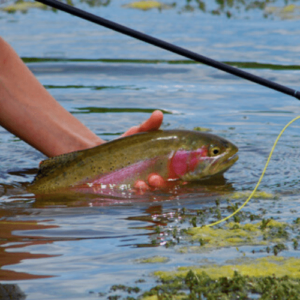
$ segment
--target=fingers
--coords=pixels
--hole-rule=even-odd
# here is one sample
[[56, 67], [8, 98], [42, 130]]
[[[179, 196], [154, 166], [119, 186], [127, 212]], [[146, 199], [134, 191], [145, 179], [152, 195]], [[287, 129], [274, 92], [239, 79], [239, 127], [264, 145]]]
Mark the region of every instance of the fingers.
[[139, 126], [139, 132], [150, 131], [154, 130], [158, 130], [162, 123], [163, 119], [163, 114], [161, 111], [157, 110], [153, 112], [149, 119], [148, 119], [143, 123]]
[[151, 187], [158, 188], [163, 188], [165, 185], [165, 181], [162, 176], [159, 176], [161, 175], [155, 173], [151, 173], [148, 177], [148, 182]]
[[149, 119], [148, 119], [139, 126], [136, 126], [132, 127], [121, 136], [126, 136], [134, 134], [141, 132], [158, 130], [162, 123], [163, 119], [163, 114], [161, 111], [157, 110], [153, 112]]
[[121, 135], [122, 137], [132, 135], [138, 133], [139, 131], [138, 132], [139, 127], [138, 126], [134, 126], [132, 127], [123, 134]]
[[164, 188], [166, 185], [166, 183], [162, 176], [156, 173], [150, 173], [148, 177], [147, 182], [143, 180], [137, 180], [134, 185], [135, 190], [138, 192], [143, 194], [143, 193], [151, 188], [154, 189]]
[[149, 186], [145, 181], [141, 180], [137, 180], [134, 185], [134, 188], [139, 192], [144, 192], [148, 190], [149, 190]]

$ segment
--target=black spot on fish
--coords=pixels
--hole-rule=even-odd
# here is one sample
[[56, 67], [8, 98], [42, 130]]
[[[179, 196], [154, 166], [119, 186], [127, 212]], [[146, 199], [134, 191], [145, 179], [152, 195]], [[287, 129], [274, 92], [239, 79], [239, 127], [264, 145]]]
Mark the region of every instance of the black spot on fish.
[[222, 143], [225, 148], [228, 148], [229, 146], [229, 145], [228, 141], [224, 140], [221, 140]]
[[79, 167], [84, 165], [84, 163], [85, 162], [81, 161], [77, 164], [78, 167], [79, 165]]

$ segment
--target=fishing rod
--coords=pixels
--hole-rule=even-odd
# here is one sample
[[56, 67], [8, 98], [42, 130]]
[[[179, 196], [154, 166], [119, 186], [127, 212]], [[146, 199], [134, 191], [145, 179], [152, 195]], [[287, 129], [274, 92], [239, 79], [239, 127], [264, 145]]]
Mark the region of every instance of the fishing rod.
[[87, 12], [56, 0], [36, 0], [36, 1], [78, 17], [97, 24], [134, 38], [166, 50], [204, 64], [223, 71], [244, 79], [248, 80], [261, 85], [294, 97], [300, 100], [300, 92], [290, 88], [239, 69], [204, 56], [172, 44], [148, 35], [111, 21]]

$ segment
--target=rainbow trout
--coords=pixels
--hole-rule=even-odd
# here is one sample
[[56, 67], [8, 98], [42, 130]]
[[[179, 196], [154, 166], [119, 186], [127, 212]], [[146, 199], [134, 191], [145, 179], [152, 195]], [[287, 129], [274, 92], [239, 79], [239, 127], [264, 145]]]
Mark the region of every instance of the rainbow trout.
[[223, 138], [211, 134], [193, 131], [181, 130], [171, 130], [163, 131], [156, 131], [137, 134], [111, 141], [90, 149], [65, 154], [42, 161], [38, 173], [33, 182], [28, 188], [30, 192], [41, 194], [71, 190], [98, 193], [96, 191], [107, 187], [133, 188], [136, 182], [142, 180], [147, 183], [150, 174], [159, 174], [166, 182], [179, 180], [184, 181], [194, 181], [208, 178], [214, 175], [222, 173], [234, 164], [238, 158], [236, 154], [238, 150], [236, 146]]

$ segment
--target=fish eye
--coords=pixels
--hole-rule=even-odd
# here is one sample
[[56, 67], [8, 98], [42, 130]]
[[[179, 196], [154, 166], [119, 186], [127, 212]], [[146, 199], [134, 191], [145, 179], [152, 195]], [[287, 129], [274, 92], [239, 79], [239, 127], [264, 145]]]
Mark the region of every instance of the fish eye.
[[218, 147], [214, 147], [210, 149], [210, 154], [211, 156], [215, 156], [219, 154], [220, 154], [220, 148]]

